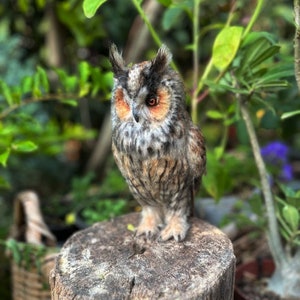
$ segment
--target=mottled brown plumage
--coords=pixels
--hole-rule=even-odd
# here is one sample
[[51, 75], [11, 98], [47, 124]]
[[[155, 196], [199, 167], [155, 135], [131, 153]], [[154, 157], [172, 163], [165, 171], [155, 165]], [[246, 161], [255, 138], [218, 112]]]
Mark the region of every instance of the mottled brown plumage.
[[112, 45], [110, 49], [110, 59], [114, 74], [114, 85], [112, 97], [112, 148], [115, 160], [122, 174], [125, 178], [134, 197], [142, 207], [142, 218], [136, 233], [138, 236], [144, 235], [148, 238], [158, 237], [163, 241], [173, 238], [177, 241], [182, 241], [186, 236], [189, 226], [188, 219], [191, 212], [191, 204], [193, 195], [200, 182], [205, 169], [206, 160], [204, 140], [200, 131], [192, 122], [186, 109], [184, 87], [178, 73], [170, 68], [171, 54], [167, 46], [162, 46], [155, 57], [151, 61], [147, 61], [128, 67], [116, 47]]

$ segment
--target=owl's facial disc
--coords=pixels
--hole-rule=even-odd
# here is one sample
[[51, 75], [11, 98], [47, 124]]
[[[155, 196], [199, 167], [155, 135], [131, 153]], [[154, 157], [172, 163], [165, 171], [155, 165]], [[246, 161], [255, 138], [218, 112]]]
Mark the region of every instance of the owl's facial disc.
[[150, 91], [144, 86], [133, 101], [132, 100], [131, 109], [132, 114], [134, 121], [140, 123], [144, 122], [147, 124], [153, 123], [157, 124], [157, 122], [164, 120], [170, 108], [170, 94], [167, 88], [163, 87], [158, 87], [157, 91]]

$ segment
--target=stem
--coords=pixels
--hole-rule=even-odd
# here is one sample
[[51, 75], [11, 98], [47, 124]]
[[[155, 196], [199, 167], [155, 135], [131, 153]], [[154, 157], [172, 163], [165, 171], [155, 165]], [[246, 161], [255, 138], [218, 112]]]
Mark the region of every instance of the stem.
[[258, 141], [252, 121], [247, 106], [245, 102], [242, 98], [240, 94], [236, 94], [237, 99], [240, 105], [240, 110], [245, 123], [250, 140], [252, 150], [260, 177], [262, 187], [262, 191], [265, 201], [268, 224], [268, 238], [270, 249], [272, 253], [276, 266], [280, 268], [286, 260], [286, 256], [282, 245], [279, 233], [279, 227], [276, 218], [276, 214], [271, 189], [268, 181], [268, 177], [265, 165], [263, 159], [261, 155]]
[[132, 0], [132, 2], [136, 8], [140, 16], [147, 26], [153, 39], [158, 46], [161, 46], [162, 43], [160, 39], [152, 25], [144, 12], [138, 0]]
[[298, 0], [294, 0], [294, 4], [295, 24], [295, 28], [296, 26], [294, 41], [294, 57], [295, 75], [297, 84], [299, 91], [300, 89], [300, 1]]
[[[149, 20], [142, 7], [140, 3], [141, 1], [136, 0], [132, 0], [133, 5], [134, 5], [138, 12], [140, 16], [146, 25], [154, 41], [157, 45], [159, 48], [162, 44], [162, 42], [159, 36], [156, 32], [154, 28]], [[177, 71], [178, 71], [178, 69], [175, 63], [172, 60], [171, 64], [173, 68]]]
[[3, 110], [0, 114], [0, 120], [4, 119], [5, 118], [12, 112], [26, 105], [28, 105], [32, 103], [35, 103], [45, 101], [58, 100], [62, 101], [65, 99], [78, 99], [78, 95], [73, 94], [75, 95], [69, 94], [70, 95], [64, 94], [48, 94], [40, 97], [28, 98], [24, 100], [20, 103], [16, 104], [14, 104]]
[[198, 60], [199, 54], [199, 31], [199, 19], [200, 1], [202, 0], [194, 0], [194, 4], [193, 25], [193, 92], [191, 102], [192, 119], [195, 124], [197, 123], [197, 102], [198, 104], [197, 97], [198, 92], [197, 89], [197, 83], [199, 75], [199, 64]]
[[259, 15], [262, 9], [264, 2], [264, 0], [258, 0], [255, 9], [254, 13], [253, 13], [251, 18], [243, 34], [242, 38], [244, 39], [251, 30]]

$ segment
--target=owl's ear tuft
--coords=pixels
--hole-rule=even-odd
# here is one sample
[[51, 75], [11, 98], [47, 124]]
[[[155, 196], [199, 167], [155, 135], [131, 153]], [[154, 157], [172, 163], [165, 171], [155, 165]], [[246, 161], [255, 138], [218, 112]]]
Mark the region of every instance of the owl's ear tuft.
[[163, 44], [159, 49], [156, 56], [152, 61], [151, 70], [153, 72], [161, 73], [164, 72], [169, 65], [172, 59], [172, 55], [169, 49], [166, 45]]
[[126, 70], [126, 68], [124, 60], [121, 54], [118, 50], [115, 44], [113, 44], [110, 46], [109, 53], [109, 59], [111, 63], [113, 71], [116, 76], [119, 76], [123, 74]]

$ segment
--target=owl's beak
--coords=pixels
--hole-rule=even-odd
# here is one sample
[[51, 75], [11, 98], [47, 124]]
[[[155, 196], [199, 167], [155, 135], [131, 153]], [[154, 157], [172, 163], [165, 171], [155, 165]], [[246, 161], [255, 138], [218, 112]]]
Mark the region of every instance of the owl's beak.
[[138, 123], [140, 118], [139, 115], [138, 111], [134, 106], [132, 109], [132, 113], [134, 120]]

